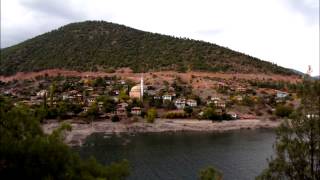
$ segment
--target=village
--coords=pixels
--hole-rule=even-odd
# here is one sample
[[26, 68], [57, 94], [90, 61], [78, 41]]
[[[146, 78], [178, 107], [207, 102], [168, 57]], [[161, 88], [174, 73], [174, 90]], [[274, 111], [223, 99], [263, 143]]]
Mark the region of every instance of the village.
[[[131, 123], [142, 121], [153, 122], [155, 118], [170, 119], [192, 119], [217, 121], [241, 119], [263, 119], [274, 120], [288, 116], [292, 110], [299, 102], [294, 92], [297, 85], [289, 84], [279, 86], [279, 82], [273, 83], [264, 83], [253, 81], [243, 81], [239, 83], [230, 80], [216, 79], [212, 80], [209, 88], [196, 87], [192, 86], [190, 82], [186, 82], [179, 77], [175, 77], [171, 82], [150, 81], [150, 79], [156, 78], [155, 75], [145, 74], [147, 75], [140, 74], [139, 82], [115, 76], [93, 77], [44, 76], [40, 76], [30, 80], [11, 81], [6, 83], [2, 82], [0, 90], [3, 95], [10, 97], [15, 101], [15, 105], [25, 105], [34, 109], [34, 111], [46, 121], [55, 120], [62, 121], [71, 119], [78, 122], [106, 121]], [[199, 81], [195, 76], [193, 81]], [[148, 119], [148, 113], [153, 116]]]

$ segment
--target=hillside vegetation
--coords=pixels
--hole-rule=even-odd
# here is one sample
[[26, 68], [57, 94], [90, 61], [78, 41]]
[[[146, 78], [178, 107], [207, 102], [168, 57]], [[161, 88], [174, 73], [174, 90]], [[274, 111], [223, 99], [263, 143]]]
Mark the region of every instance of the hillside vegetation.
[[260, 73], [290, 75], [295, 73], [290, 70], [262, 60], [210, 43], [182, 38], [177, 38], [169, 36], [146, 32], [127, 27], [122, 25], [101, 21], [85, 21], [87, 22], [73, 23], [18, 44], [1, 50], [0, 75], [12, 75], [18, 72], [26, 72], [57, 68], [82, 71], [112, 71], [115, 69], [123, 67], [129, 67], [135, 72], [139, 72], [169, 70], [173, 70], [181, 72], [190, 71], [226, 72], [249, 73]]

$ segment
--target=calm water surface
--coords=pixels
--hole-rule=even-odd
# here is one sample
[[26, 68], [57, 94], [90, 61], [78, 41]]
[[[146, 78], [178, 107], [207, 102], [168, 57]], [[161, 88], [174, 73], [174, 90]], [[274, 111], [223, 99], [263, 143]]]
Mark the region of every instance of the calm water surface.
[[84, 157], [93, 156], [99, 161], [105, 164], [123, 159], [129, 160], [132, 168], [132, 173], [129, 180], [153, 179], [158, 180], [170, 179], [179, 180], [197, 179], [199, 169], [207, 166], [212, 165], [222, 171], [226, 180], [245, 180], [254, 179], [267, 165], [266, 158], [270, 157], [273, 153], [272, 146], [275, 140], [275, 133], [271, 130], [242, 130], [223, 133], [193, 133], [189, 132], [177, 133], [152, 133], [140, 134], [133, 136], [126, 135], [116, 136], [107, 136], [103, 134], [94, 134], [87, 138], [86, 143], [81, 147], [74, 148]]

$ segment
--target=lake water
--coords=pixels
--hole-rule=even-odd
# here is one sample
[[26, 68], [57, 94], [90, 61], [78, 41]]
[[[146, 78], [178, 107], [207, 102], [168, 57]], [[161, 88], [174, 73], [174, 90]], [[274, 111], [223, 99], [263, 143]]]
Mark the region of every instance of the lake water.
[[81, 147], [76, 148], [82, 157], [94, 156], [100, 162], [106, 164], [123, 159], [129, 160], [132, 168], [132, 173], [129, 179], [134, 180], [141, 180], [145, 179], [156, 180], [180, 180], [197, 179], [199, 170], [207, 166], [211, 165], [222, 171], [225, 180], [247, 180], [254, 179], [267, 165], [266, 158], [270, 157], [273, 153], [272, 146], [275, 140], [275, 132], [271, 130], [241, 130], [222, 133], [195, 133], [191, 132], [171, 133], [152, 133], [140, 134], [133, 136], [126, 135], [116, 136], [107, 136], [103, 134], [94, 134], [88, 137], [86, 143]]

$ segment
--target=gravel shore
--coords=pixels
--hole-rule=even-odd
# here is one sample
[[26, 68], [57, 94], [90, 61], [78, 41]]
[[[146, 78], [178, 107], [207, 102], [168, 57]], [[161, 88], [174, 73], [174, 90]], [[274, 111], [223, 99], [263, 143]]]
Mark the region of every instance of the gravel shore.
[[[95, 122], [88, 124], [70, 123], [72, 127], [72, 131], [66, 133], [65, 142], [70, 145], [82, 145], [83, 141], [90, 135], [97, 132], [102, 133], [110, 134], [125, 133], [133, 133], [156, 132], [166, 132], [189, 131], [198, 131], [217, 132], [221, 132], [233, 130], [246, 129], [273, 128], [280, 126], [280, 121], [274, 121], [254, 119], [238, 120], [217, 122], [213, 122], [208, 120], [203, 120], [201, 121], [193, 119], [157, 119], [154, 123], [137, 122], [128, 124], [119, 122], [115, 123], [108, 121], [103, 121]], [[50, 133], [60, 125], [58, 122], [53, 122], [42, 125], [43, 129], [45, 133]]]

